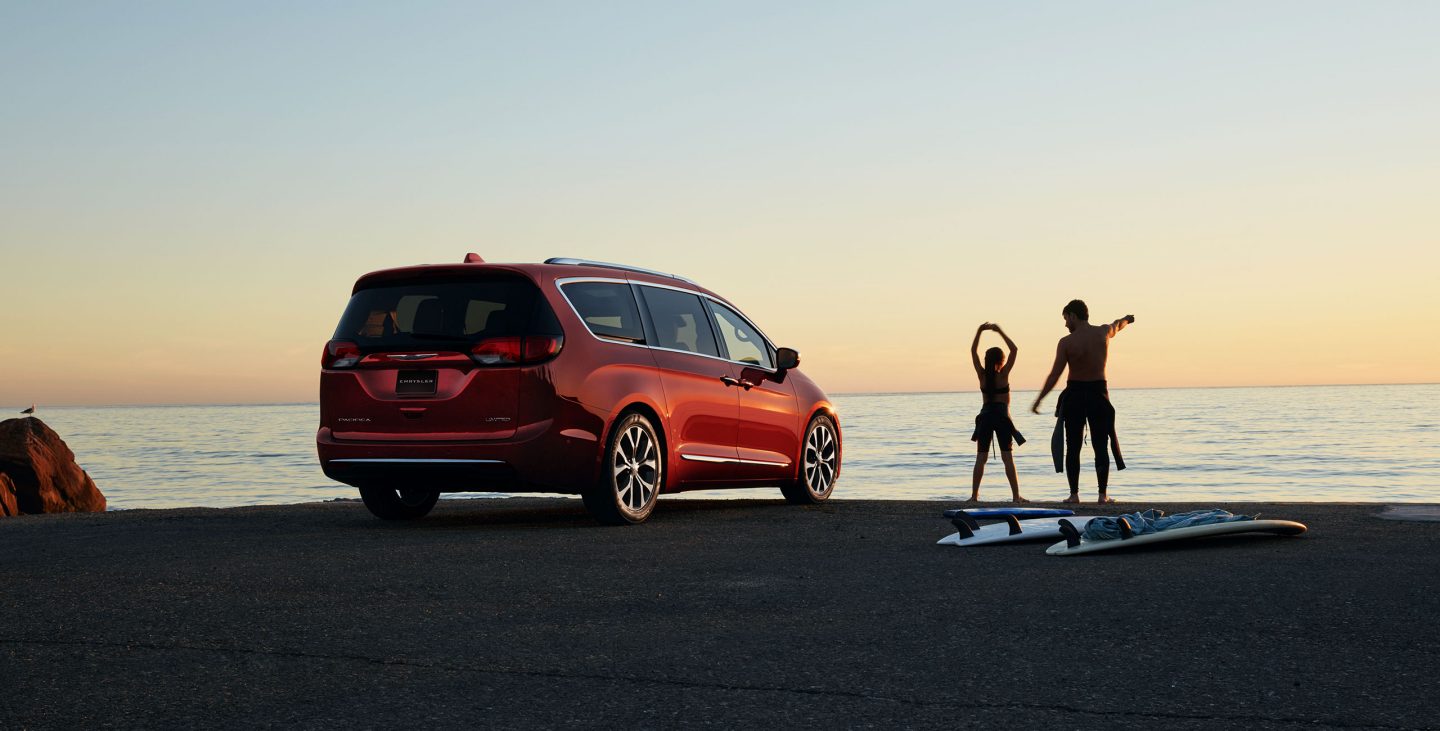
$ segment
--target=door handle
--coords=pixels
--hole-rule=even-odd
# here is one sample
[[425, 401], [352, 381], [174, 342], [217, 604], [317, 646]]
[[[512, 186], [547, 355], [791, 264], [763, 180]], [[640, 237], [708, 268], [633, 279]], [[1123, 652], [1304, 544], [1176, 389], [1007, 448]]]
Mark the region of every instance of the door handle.
[[721, 382], [725, 384], [728, 387], [740, 385], [743, 383], [730, 376], [727, 375], [720, 377]]
[[742, 387], [747, 391], [748, 391], [757, 386], [757, 384], [748, 380], [741, 380], [737, 383]]

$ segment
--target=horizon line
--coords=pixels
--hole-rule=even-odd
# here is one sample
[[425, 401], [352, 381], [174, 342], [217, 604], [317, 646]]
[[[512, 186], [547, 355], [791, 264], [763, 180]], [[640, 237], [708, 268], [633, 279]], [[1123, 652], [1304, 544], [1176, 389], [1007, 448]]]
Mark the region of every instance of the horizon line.
[[[134, 402], [86, 404], [58, 404], [46, 408], [148, 408], [292, 406], [318, 404], [318, 399], [306, 401], [204, 402]], [[1374, 383], [1281, 384], [1265, 385], [1184, 386], [1160, 386], [1114, 387], [1109, 390], [1122, 391], [1249, 389], [1272, 388], [1332, 388], [1382, 386], [1425, 386], [1440, 385], [1439, 381], [1428, 382]], [[829, 395], [835, 397], [950, 394], [978, 393], [978, 389], [955, 390], [873, 391], [857, 391], [837, 392]], [[1031, 389], [1016, 389], [1013, 393], [1038, 393], [1039, 388]], [[18, 405], [0, 406], [0, 410], [25, 406]], [[1053, 393], [1063, 390], [1058, 384]]]

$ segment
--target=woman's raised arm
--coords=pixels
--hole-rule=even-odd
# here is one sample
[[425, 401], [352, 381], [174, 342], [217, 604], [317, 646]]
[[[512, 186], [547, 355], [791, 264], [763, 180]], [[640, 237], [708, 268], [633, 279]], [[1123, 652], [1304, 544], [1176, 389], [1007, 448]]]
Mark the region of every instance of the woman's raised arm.
[[983, 367], [978, 352], [978, 348], [982, 333], [989, 327], [990, 323], [982, 323], [977, 329], [971, 347], [972, 364], [978, 376], [983, 373]]
[[997, 323], [991, 327], [1001, 336], [1008, 348], [1009, 352], [1006, 363], [1003, 367], [1003, 371], [1007, 374], [1013, 369], [1018, 351], [1018, 347], [1010, 337], [1002, 330]]

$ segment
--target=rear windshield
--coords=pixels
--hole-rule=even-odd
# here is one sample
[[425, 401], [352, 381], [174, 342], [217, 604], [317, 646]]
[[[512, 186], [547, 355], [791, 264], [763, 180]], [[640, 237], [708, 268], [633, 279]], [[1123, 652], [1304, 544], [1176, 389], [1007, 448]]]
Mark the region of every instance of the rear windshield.
[[524, 279], [498, 278], [487, 280], [418, 282], [368, 288], [353, 294], [334, 334], [334, 339], [355, 341], [361, 348], [406, 347], [423, 343], [472, 342], [493, 337], [539, 334], [560, 334], [558, 323], [532, 283]]

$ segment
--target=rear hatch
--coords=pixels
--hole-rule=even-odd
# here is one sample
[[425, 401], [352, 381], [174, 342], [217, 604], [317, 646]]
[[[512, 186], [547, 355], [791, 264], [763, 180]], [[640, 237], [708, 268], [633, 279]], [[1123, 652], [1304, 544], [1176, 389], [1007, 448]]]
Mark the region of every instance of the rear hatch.
[[564, 343], [558, 321], [533, 282], [523, 276], [504, 271], [366, 282], [355, 291], [322, 358], [321, 421], [340, 440], [389, 441], [452, 441], [505, 439], [514, 434], [520, 413], [518, 400], [521, 370], [554, 357]]

